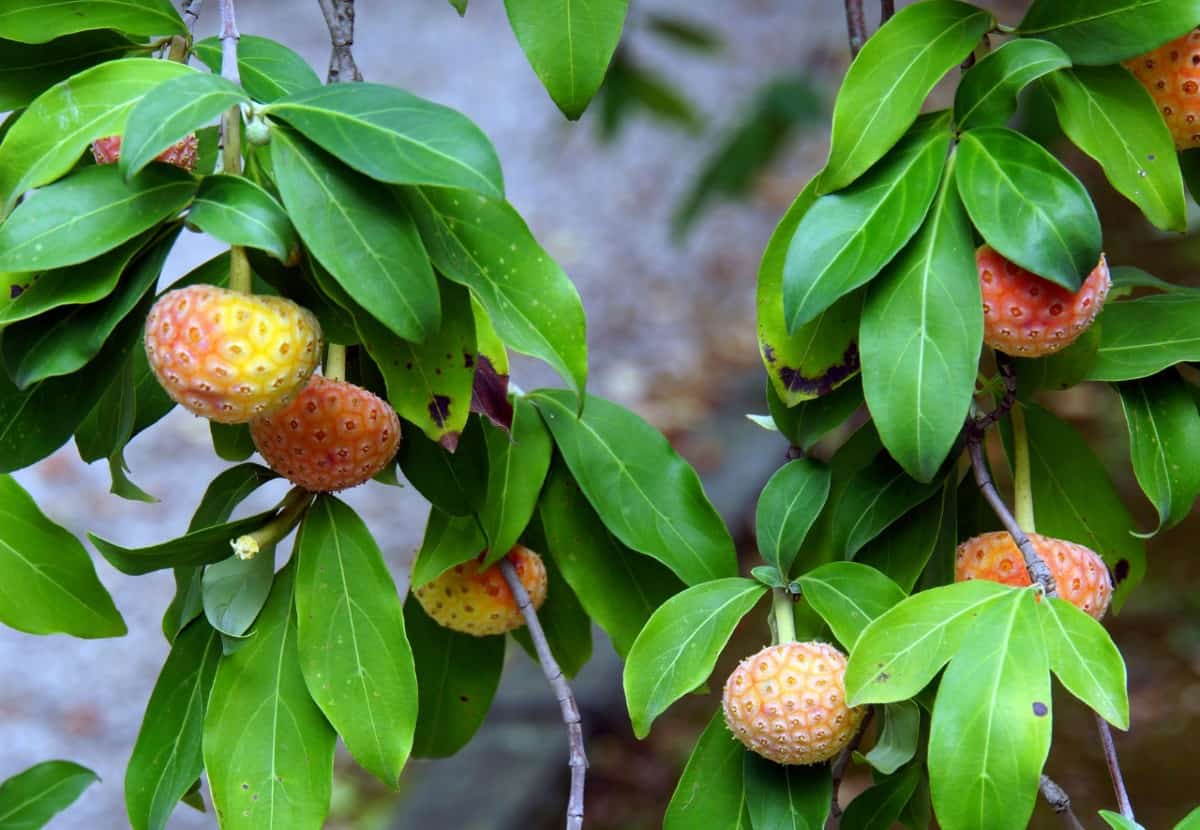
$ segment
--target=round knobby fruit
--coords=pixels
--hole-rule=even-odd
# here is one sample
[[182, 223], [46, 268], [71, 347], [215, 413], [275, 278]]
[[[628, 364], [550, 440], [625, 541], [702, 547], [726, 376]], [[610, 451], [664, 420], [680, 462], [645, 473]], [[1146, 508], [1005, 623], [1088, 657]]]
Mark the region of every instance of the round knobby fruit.
[[1200, 146], [1200, 27], [1154, 50], [1124, 62], [1124, 66], [1132, 72], [1149, 92], [1162, 114], [1177, 148], [1181, 150]]
[[299, 395], [281, 408], [251, 421], [250, 430], [255, 446], [271, 468], [297, 485], [313, 492], [337, 491], [358, 485], [370, 479], [394, 458], [400, 443], [400, 422], [390, 405], [369, 391], [347, 382], [314, 375]]
[[[432, 619], [446, 628], [476, 636], [499, 635], [523, 626], [524, 619], [513, 595], [506, 582], [498, 564], [480, 571], [484, 553], [478, 558], [455, 566], [428, 583], [414, 590], [417, 600]], [[530, 597], [534, 608], [540, 608], [547, 595], [547, 574], [540, 555], [518, 544], [508, 552], [507, 558]]]
[[[190, 134], [158, 155], [156, 160], [176, 166], [190, 172], [194, 172], [197, 163], [198, 151], [198, 140], [196, 134]], [[92, 143], [93, 156], [98, 164], [109, 164], [119, 162], [122, 138], [119, 134], [98, 139]]]
[[280, 408], [301, 391], [318, 364], [321, 342], [321, 327], [312, 313], [285, 298], [249, 295], [209, 285], [195, 285], [165, 293], [154, 305], [146, 321], [145, 345], [149, 363], [158, 380], [173, 400], [196, 414], [224, 423], [241, 423]]
[[1076, 340], [1092, 323], [1102, 308], [1111, 285], [1109, 270], [1104, 256], [1075, 293], [1028, 271], [1006, 259], [989, 246], [983, 245], [976, 252], [984, 312], [984, 342], [996, 350], [1019, 357], [1037, 357], [1058, 351]]
[[[1030, 533], [1029, 537], [1037, 553], [1046, 563], [1055, 581], [1058, 596], [1070, 602], [1096, 619], [1102, 618], [1108, 608], [1112, 594], [1112, 581], [1104, 561], [1089, 548], [1067, 541]], [[971, 579], [986, 579], [1017, 587], [1029, 586], [1031, 582], [1022, 554], [1010, 535], [1003, 530], [972, 537], [959, 545], [956, 552], [955, 579], [960, 582]]]
[[864, 707], [847, 707], [844, 683], [846, 657], [831, 645], [816, 641], [769, 646], [742, 661], [730, 676], [724, 686], [723, 705], [726, 723], [735, 736], [751, 751], [779, 764], [815, 764], [831, 759], [844, 749], [858, 729], [866, 712]]

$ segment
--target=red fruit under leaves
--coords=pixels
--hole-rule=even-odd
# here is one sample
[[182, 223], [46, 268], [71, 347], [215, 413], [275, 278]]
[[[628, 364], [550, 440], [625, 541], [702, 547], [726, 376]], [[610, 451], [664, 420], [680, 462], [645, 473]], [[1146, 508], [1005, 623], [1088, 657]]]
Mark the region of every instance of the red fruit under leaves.
[[[190, 134], [158, 155], [156, 160], [177, 166], [189, 172], [194, 172], [197, 163], [198, 147], [198, 140], [195, 134]], [[97, 139], [92, 146], [93, 154], [98, 164], [110, 164], [119, 162], [122, 138], [118, 135]]]

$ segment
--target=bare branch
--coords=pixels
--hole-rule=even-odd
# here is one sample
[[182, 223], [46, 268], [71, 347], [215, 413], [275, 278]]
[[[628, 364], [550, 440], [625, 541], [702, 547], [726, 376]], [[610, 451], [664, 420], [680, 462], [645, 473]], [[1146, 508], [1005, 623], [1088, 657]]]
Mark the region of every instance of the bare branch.
[[182, 16], [190, 34], [193, 30], [196, 23], [199, 17], [200, 8], [204, 0], [185, 0], [182, 10]]
[[1085, 830], [1072, 809], [1069, 795], [1055, 782], [1043, 773], [1041, 777], [1040, 792], [1045, 800], [1060, 817], [1064, 825], [1069, 830]]
[[895, 13], [895, 0], [881, 0], [881, 26], [887, 22]]
[[845, 772], [854, 753], [858, 748], [872, 719], [874, 712], [874, 708], [868, 708], [867, 712], [862, 721], [857, 732], [846, 747], [837, 757], [831, 767], [832, 785], [832, 797], [830, 814], [825, 825], [825, 830], [835, 830], [839, 828], [843, 812], [839, 803], [839, 796], [840, 788]]
[[863, 7], [863, 0], [845, 0], [845, 8], [850, 51], [852, 58], [857, 56], [867, 38], [865, 17]]
[[329, 84], [347, 81], [359, 81], [363, 79], [352, 53], [355, 13], [354, 0], [318, 0], [329, 30], [332, 48], [327, 78]]
[[579, 709], [569, 685], [552, 654], [544, 632], [528, 594], [508, 558], [504, 557], [499, 560], [500, 569], [523, 615], [544, 674], [555, 694], [568, 733], [569, 749], [570, 786], [566, 824], [567, 830], [580, 830], [583, 824], [584, 808], [584, 792], [587, 764]]
[[221, 27], [220, 36], [222, 52], [221, 71], [221, 77], [240, 85], [240, 76], [237, 57], [238, 42], [240, 35], [237, 28], [234, 4], [234, 0], [220, 0]]
[[1121, 815], [1131, 821], [1135, 820], [1134, 814], [1124, 781], [1111, 730], [1108, 723], [1097, 713], [1095, 717], [1100, 737], [1101, 743]]

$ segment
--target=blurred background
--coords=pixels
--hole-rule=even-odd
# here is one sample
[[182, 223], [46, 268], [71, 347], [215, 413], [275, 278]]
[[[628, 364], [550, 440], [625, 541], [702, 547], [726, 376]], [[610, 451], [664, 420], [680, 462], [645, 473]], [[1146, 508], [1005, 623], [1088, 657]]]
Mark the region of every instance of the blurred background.
[[[475, 0], [462, 20], [446, 2], [405, 3], [359, 0], [355, 55], [367, 80], [397, 85], [463, 111], [491, 136], [503, 163], [509, 198], [578, 286], [588, 315], [592, 391], [635, 409], [662, 429], [702, 474], [710, 494], [743, 544], [746, 570], [754, 553], [749, 521], [760, 485], [782, 461], [787, 442], [750, 424], [743, 413], [766, 411], [754, 330], [754, 287], [758, 258], [779, 216], [824, 159], [833, 94], [848, 62], [843, 7], [834, 0], [634, 0], [620, 49], [602, 93], [579, 123], [566, 123], [542, 90], [510, 32], [500, 0]], [[144, 706], [167, 649], [158, 623], [175, 587], [168, 572], [128, 578], [96, 556], [96, 567], [129, 624], [129, 636], [104, 642], [29, 636], [0, 627], [0, 779], [49, 758], [71, 758], [96, 770], [104, 780], [52, 824], [57, 828], [124, 828], [122, 779]], [[330, 828], [440, 828], [512, 830], [559, 826], [566, 790], [565, 737], [544, 679], [518, 648], [512, 648], [500, 694], [484, 729], [467, 750], [451, 760], [411, 762], [397, 795], [339, 756]], [[1200, 737], [1200, 570], [1190, 566], [1200, 524], [1195, 515], [1163, 539], [1151, 541], [1148, 581], [1109, 626], [1129, 665], [1133, 722], [1116, 740], [1139, 819], [1149, 828], [1170, 826], [1197, 801], [1197, 774], [1189, 758]], [[226, 465], [212, 453], [207, 423], [177, 410], [128, 447], [132, 479], [162, 501], [151, 506], [111, 496], [106, 465], [82, 465], [72, 444], [17, 477], [50, 516], [81, 536], [88, 530], [123, 544], [142, 545], [180, 535], [208, 481]], [[619, 660], [597, 630], [594, 660], [575, 681], [589, 735], [588, 822], [593, 830], [657, 828], [681, 767], [717, 702], [714, 695], [692, 696], [660, 718], [647, 741], [634, 741], [621, 697]], [[1066, 154], [1096, 197], [1111, 263], [1135, 264], [1172, 281], [1196, 281], [1200, 244], [1194, 234], [1168, 237], [1156, 232], [1107, 186], [1090, 160]], [[1049, 773], [1068, 790], [1086, 824], [1113, 799], [1089, 714], [1059, 689]], [[1048, 397], [1043, 401], [1087, 433], [1142, 525], [1154, 527], [1154, 514], [1134, 483], [1118, 401], [1108, 389], [1095, 385]], [[346, 493], [379, 540], [402, 591], [428, 507], [415, 491], [372, 484]], [[241, 32], [273, 37], [301, 53], [324, 75], [330, 45], [316, 1], [239, 0]], [[211, 240], [188, 232], [166, 268], [164, 285], [219, 251]], [[764, 619], [755, 617], [740, 630], [714, 677], [770, 638]], [[513, 379], [525, 390], [558, 380], [538, 363], [517, 360]], [[1034, 100], [1022, 115], [1046, 142], [1055, 143], [1055, 122]], [[171, 828], [214, 828], [214, 818], [180, 806]], [[271, 506], [285, 491], [277, 481], [243, 507], [247, 512]], [[216, 1], [203, 6], [197, 38], [216, 33]], [[990, 3], [1005, 23], [1016, 23], [1024, 3]], [[869, 781], [860, 768], [843, 785], [847, 797]], [[1033, 826], [1057, 827], [1057, 818], [1040, 804]], [[872, 30], [878, 9], [868, 2]]]

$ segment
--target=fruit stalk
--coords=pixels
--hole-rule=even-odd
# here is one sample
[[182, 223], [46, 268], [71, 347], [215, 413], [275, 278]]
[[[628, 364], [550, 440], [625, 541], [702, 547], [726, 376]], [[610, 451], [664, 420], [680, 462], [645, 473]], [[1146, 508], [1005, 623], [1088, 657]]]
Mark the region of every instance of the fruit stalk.
[[[238, 66], [237, 50], [240, 36], [236, 23], [234, 0], [220, 0], [221, 28], [220, 38], [222, 51], [221, 77], [240, 85], [240, 72]], [[237, 175], [242, 172], [241, 134], [241, 113], [239, 105], [233, 105], [222, 117], [222, 169], [226, 174]], [[229, 286], [231, 290], [249, 294], [252, 290], [252, 278], [249, 262], [242, 246], [232, 246], [231, 252]]]
[[555, 693], [568, 734], [570, 754], [568, 764], [571, 774], [566, 823], [567, 830], [582, 830], [584, 814], [584, 792], [587, 763], [579, 708], [561, 669], [554, 658], [544, 632], [530, 598], [516, 571], [506, 556], [498, 561], [502, 574], [523, 616], [545, 677]]
[[1014, 450], [1014, 464], [1013, 468], [1014, 484], [1015, 517], [1018, 525], [1027, 533], [1036, 533], [1034, 508], [1033, 504], [1028, 435], [1022, 407], [1018, 404], [1012, 407], [1010, 415], [1012, 423]]
[[1110, 726], [1098, 713], [1094, 713], [1102, 747], [1121, 815], [1131, 822], [1135, 822], [1134, 814], [1124, 781]]
[[776, 644], [796, 642], [793, 602], [791, 595], [787, 589], [783, 588], [773, 588], [772, 602], [776, 632]]
[[858, 730], [848, 744], [831, 765], [832, 786], [831, 807], [830, 813], [825, 825], [825, 830], [839, 830], [843, 811], [839, 803], [840, 786], [852, 756], [857, 750], [873, 717], [874, 711], [873, 707], [868, 707]]
[[344, 380], [346, 371], [346, 346], [342, 344], [328, 343], [323, 372], [326, 378], [333, 380]]
[[1039, 789], [1046, 802], [1061, 818], [1064, 825], [1069, 830], [1084, 830], [1083, 826], [1073, 812], [1069, 795], [1055, 782], [1047, 776], [1042, 774]]
[[239, 537], [231, 541], [234, 552], [239, 559], [246, 560], [253, 559], [262, 548], [276, 543], [285, 537], [301, 519], [311, 504], [313, 494], [300, 487], [293, 487], [281, 503], [279, 511], [272, 520], [254, 532]]

